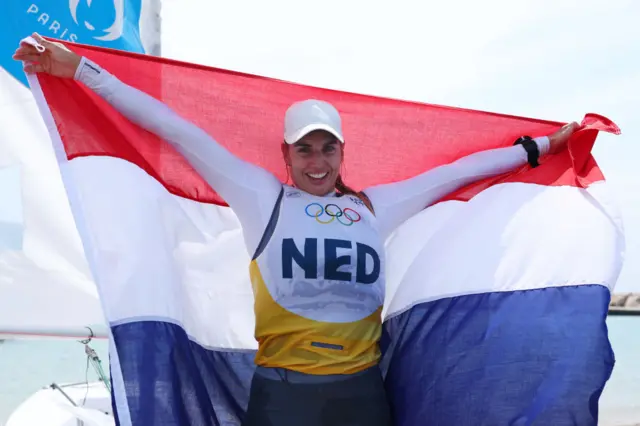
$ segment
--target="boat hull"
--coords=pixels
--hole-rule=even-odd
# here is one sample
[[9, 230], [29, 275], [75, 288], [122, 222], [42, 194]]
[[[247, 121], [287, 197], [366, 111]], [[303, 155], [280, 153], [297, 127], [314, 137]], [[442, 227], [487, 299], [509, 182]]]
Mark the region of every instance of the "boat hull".
[[[30, 426], [34, 425], [45, 426], [108, 426], [115, 425], [112, 410], [110, 394], [102, 382], [87, 383], [60, 385], [58, 390], [53, 385], [37, 391], [16, 408], [7, 421], [6, 426]], [[74, 401], [75, 407], [70, 401]]]

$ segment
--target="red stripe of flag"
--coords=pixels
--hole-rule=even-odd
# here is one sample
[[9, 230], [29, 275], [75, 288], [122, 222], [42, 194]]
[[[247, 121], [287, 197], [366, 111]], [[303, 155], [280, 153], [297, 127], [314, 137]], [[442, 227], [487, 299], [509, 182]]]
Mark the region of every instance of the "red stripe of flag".
[[[464, 109], [397, 100], [317, 88], [263, 77], [179, 62], [167, 59], [65, 42], [70, 49], [94, 61], [123, 81], [161, 100], [178, 113], [207, 131], [220, 143], [240, 157], [266, 168], [284, 180], [285, 170], [279, 147], [282, 142], [284, 112], [292, 102], [308, 98], [318, 98], [333, 103], [342, 114], [346, 140], [345, 181], [356, 188], [405, 179], [477, 151], [509, 145], [520, 135], [547, 135], [560, 127], [563, 123]], [[136, 164], [160, 182], [173, 194], [206, 203], [226, 204], [171, 146], [125, 119], [104, 101], [79, 83], [40, 74], [39, 80], [63, 142], [68, 158], [96, 155], [117, 157]], [[509, 174], [472, 185], [448, 197], [465, 200], [496, 182], [515, 181], [554, 185], [584, 186], [603, 178], [590, 152], [599, 130], [619, 133], [617, 126], [603, 117], [588, 113], [583, 122], [586, 128], [573, 138], [570, 151], [555, 156], [536, 169], [524, 168]]]

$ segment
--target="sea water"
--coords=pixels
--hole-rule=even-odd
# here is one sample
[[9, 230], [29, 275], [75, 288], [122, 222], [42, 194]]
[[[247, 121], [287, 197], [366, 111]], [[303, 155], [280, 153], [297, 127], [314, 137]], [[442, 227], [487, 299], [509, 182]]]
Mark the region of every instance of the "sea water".
[[[97, 377], [91, 366], [87, 367], [87, 361], [83, 345], [75, 341], [37, 340], [13, 340], [0, 343], [0, 425], [4, 425], [11, 412], [25, 399], [40, 388], [55, 383], [69, 383], [95, 381]], [[601, 415], [600, 426], [625, 426], [640, 423], [640, 317], [609, 317], [607, 321], [611, 341], [616, 357], [616, 366], [602, 396], [600, 405]], [[95, 341], [90, 343], [101, 358], [104, 371], [108, 375], [107, 343], [103, 341]]]
[[606, 386], [600, 401], [600, 419], [599, 426], [619, 426], [640, 425], [640, 316], [609, 316], [607, 322], [610, 340], [614, 351], [616, 362], [612, 375]]

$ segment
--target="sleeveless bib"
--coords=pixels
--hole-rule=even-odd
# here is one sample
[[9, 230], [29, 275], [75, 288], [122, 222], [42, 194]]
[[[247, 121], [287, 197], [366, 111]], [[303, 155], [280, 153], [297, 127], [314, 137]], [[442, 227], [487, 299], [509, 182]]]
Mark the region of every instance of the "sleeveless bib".
[[375, 218], [361, 200], [355, 196], [319, 197], [311, 195], [289, 186], [284, 186], [262, 241], [249, 267], [255, 300], [254, 308], [256, 319], [255, 337], [260, 343], [255, 364], [268, 367], [280, 367], [311, 374], [348, 374], [363, 370], [376, 363], [379, 358], [378, 342], [381, 332], [381, 314], [384, 297], [384, 247], [376, 228]]

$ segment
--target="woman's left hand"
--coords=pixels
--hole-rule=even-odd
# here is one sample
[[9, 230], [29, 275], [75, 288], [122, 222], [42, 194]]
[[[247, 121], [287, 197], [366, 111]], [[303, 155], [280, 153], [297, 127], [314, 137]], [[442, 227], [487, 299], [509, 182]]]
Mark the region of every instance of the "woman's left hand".
[[549, 136], [549, 140], [550, 144], [549, 151], [550, 154], [554, 154], [566, 149], [568, 141], [570, 137], [580, 126], [577, 122], [572, 122], [567, 124], [557, 131]]

